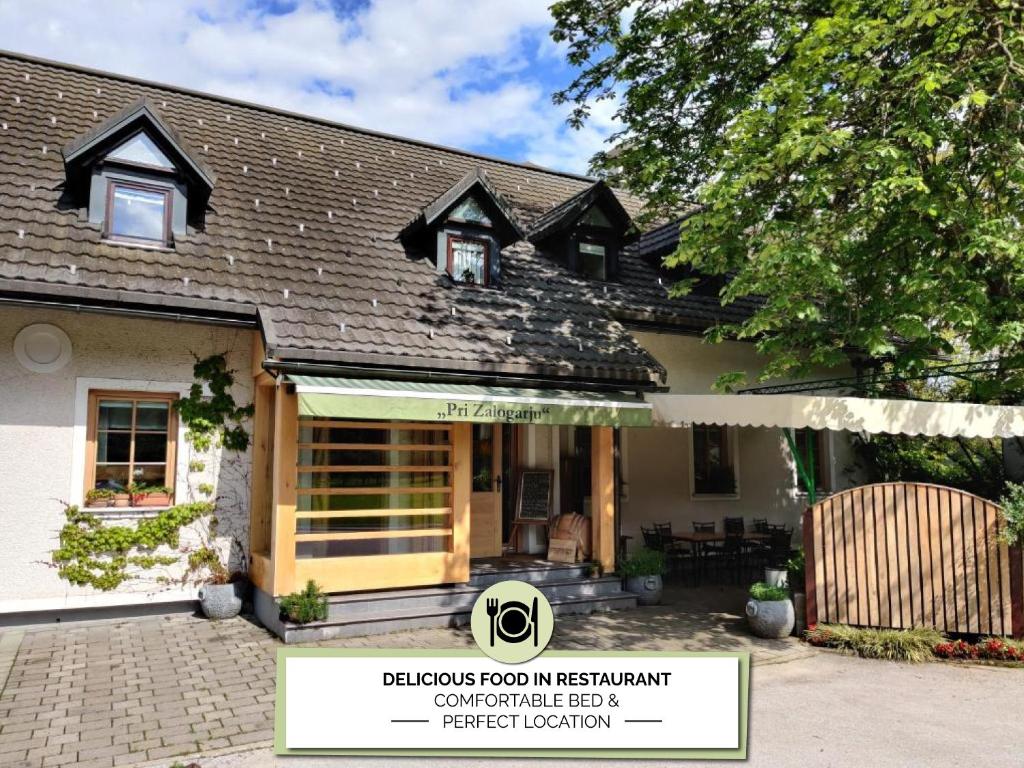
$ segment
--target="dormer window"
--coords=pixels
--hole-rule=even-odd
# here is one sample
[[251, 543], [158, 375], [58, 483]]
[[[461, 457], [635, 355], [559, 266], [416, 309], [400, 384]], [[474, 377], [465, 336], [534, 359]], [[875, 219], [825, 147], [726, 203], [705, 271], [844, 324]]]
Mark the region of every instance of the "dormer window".
[[182, 139], [160, 117], [146, 99], [141, 99], [64, 148], [68, 198], [88, 208], [88, 221], [98, 227], [101, 237], [112, 242], [151, 247], [171, 247], [176, 237], [186, 236], [189, 225], [203, 227], [207, 202], [214, 183], [214, 175], [189, 149]]
[[589, 280], [608, 281], [616, 278], [618, 264], [618, 254], [626, 234], [633, 224], [615, 195], [603, 181], [599, 181], [539, 217], [532, 226], [527, 236], [542, 252], [565, 265], [568, 269]]
[[488, 239], [474, 238], [447, 234], [447, 258], [446, 271], [453, 280], [468, 284], [489, 285], [489, 251], [492, 245]]
[[603, 243], [586, 241], [581, 240], [578, 244], [578, 266], [580, 274], [591, 279], [606, 280], [607, 276], [606, 247]]
[[476, 168], [424, 208], [420, 214], [401, 231], [400, 237], [406, 245], [425, 255], [432, 256], [437, 273], [446, 274], [455, 283], [499, 288], [501, 280], [501, 248], [524, 237], [507, 205], [491, 184], [483, 170]]
[[112, 180], [107, 185], [108, 192], [104, 223], [105, 227], [104, 236], [112, 240], [141, 244], [165, 246], [171, 244], [172, 189]]

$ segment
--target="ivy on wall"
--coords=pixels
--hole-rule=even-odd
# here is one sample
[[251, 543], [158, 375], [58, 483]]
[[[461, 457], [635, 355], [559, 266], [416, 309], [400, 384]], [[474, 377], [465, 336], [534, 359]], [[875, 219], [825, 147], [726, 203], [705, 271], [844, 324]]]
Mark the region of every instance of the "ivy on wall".
[[[249, 434], [243, 423], [254, 414], [254, 405], [238, 406], [230, 392], [235, 380], [233, 372], [228, 369], [224, 354], [216, 354], [196, 361], [193, 370], [194, 380], [188, 395], [176, 401], [175, 407], [187, 429], [185, 437], [199, 452], [208, 450], [216, 439], [228, 450], [245, 451], [249, 444]], [[204, 393], [204, 383], [210, 394]]]
[[[156, 516], [141, 520], [134, 526], [106, 526], [99, 518], [75, 506], [68, 506], [65, 511], [67, 522], [61, 530], [59, 537], [60, 547], [51, 554], [60, 576], [74, 585], [89, 586], [106, 591], [116, 588], [131, 577], [127, 571], [129, 565], [146, 569], [162, 565], [172, 565], [178, 561], [177, 556], [158, 556], [152, 552], [162, 545], [177, 549], [182, 527], [213, 513], [213, 505], [208, 502], [195, 502], [175, 506], [159, 512]], [[142, 550], [144, 554], [128, 555], [132, 550]]]
[[[66, 523], [59, 533], [59, 547], [51, 554], [59, 576], [72, 584], [110, 591], [135, 576], [129, 573], [130, 566], [146, 570], [161, 566], [176, 565], [180, 560], [180, 556], [155, 554], [155, 550], [163, 545], [177, 550], [182, 527], [210, 515], [210, 536], [215, 530], [214, 503], [206, 501], [178, 504], [139, 521], [136, 525], [109, 525], [95, 515], [74, 506], [65, 507]], [[245, 451], [251, 438], [243, 423], [253, 415], [253, 405], [238, 406], [230, 392], [235, 382], [233, 372], [228, 369], [224, 353], [196, 360], [193, 368], [194, 380], [188, 395], [174, 403], [186, 429], [186, 439], [198, 452], [205, 452], [215, 444], [231, 451]], [[218, 581], [227, 574], [215, 551], [207, 543], [188, 557], [186, 577], [200, 570], [208, 570], [210, 580]], [[189, 463], [189, 471], [203, 471], [205, 462], [194, 460]], [[213, 486], [203, 482], [198, 488], [207, 497], [213, 493]]]

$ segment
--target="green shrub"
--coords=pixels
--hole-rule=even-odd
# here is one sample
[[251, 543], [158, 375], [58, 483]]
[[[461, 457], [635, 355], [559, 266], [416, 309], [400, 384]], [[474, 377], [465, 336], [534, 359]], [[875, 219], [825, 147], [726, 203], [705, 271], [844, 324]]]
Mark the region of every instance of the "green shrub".
[[302, 591], [293, 593], [282, 598], [280, 602], [281, 614], [293, 623], [303, 624], [315, 621], [324, 621], [327, 617], [327, 599], [315, 582], [310, 580]]
[[662, 552], [646, 548], [642, 548], [624, 560], [619, 569], [623, 576], [630, 577], [661, 575], [665, 573], [665, 558]]
[[781, 601], [789, 599], [789, 593], [787, 589], [783, 587], [773, 586], [763, 582], [757, 582], [750, 587], [749, 594], [752, 599], [760, 601]]
[[844, 625], [829, 625], [823, 624], [806, 633], [806, 640], [813, 645], [833, 648], [862, 657], [895, 661], [920, 662], [933, 658], [933, 649], [944, 639], [940, 632], [929, 628], [914, 628], [906, 630], [888, 629], [857, 628]]
[[1006, 484], [1006, 492], [999, 501], [1004, 525], [999, 535], [999, 539], [1011, 546], [1024, 545], [1024, 484], [1012, 483]]

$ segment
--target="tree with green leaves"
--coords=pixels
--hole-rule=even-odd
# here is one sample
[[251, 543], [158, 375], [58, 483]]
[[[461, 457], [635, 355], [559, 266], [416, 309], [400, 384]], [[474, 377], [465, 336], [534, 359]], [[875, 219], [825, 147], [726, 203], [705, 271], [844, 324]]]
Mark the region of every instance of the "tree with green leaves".
[[[902, 372], [920, 370], [932, 358], [968, 350], [970, 355], [1000, 357], [1005, 368], [993, 377], [995, 400], [1018, 397], [1024, 377], [1016, 368], [1024, 365], [1024, 250], [1021, 232], [1024, 174], [1024, 4], [1013, 0], [702, 0], [560, 0], [553, 5], [554, 39], [564, 45], [579, 74], [554, 100], [572, 105], [571, 123], [583, 125], [595, 100], [616, 99], [622, 130], [611, 139], [615, 150], [595, 156], [593, 170], [647, 199], [651, 219], [681, 218], [680, 243], [666, 265], [729, 278], [720, 296], [724, 305], [752, 294], [764, 300], [745, 322], [712, 328], [709, 339], [751, 339], [767, 359], [763, 377], [808, 374], [813, 369], [843, 365], [855, 354]], [[693, 284], [683, 279], [673, 290], [685, 294]], [[738, 374], [720, 383], [738, 384]]]

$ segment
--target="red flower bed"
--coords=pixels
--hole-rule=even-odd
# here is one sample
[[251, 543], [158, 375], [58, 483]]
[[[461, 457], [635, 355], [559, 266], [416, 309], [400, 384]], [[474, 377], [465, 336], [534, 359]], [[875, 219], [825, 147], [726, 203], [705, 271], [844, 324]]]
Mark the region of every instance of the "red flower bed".
[[975, 659], [1009, 661], [1024, 661], [1024, 649], [1008, 644], [999, 638], [990, 638], [981, 642], [974, 644], [961, 640], [943, 642], [936, 645], [933, 650], [934, 654], [939, 658], [954, 659]]

